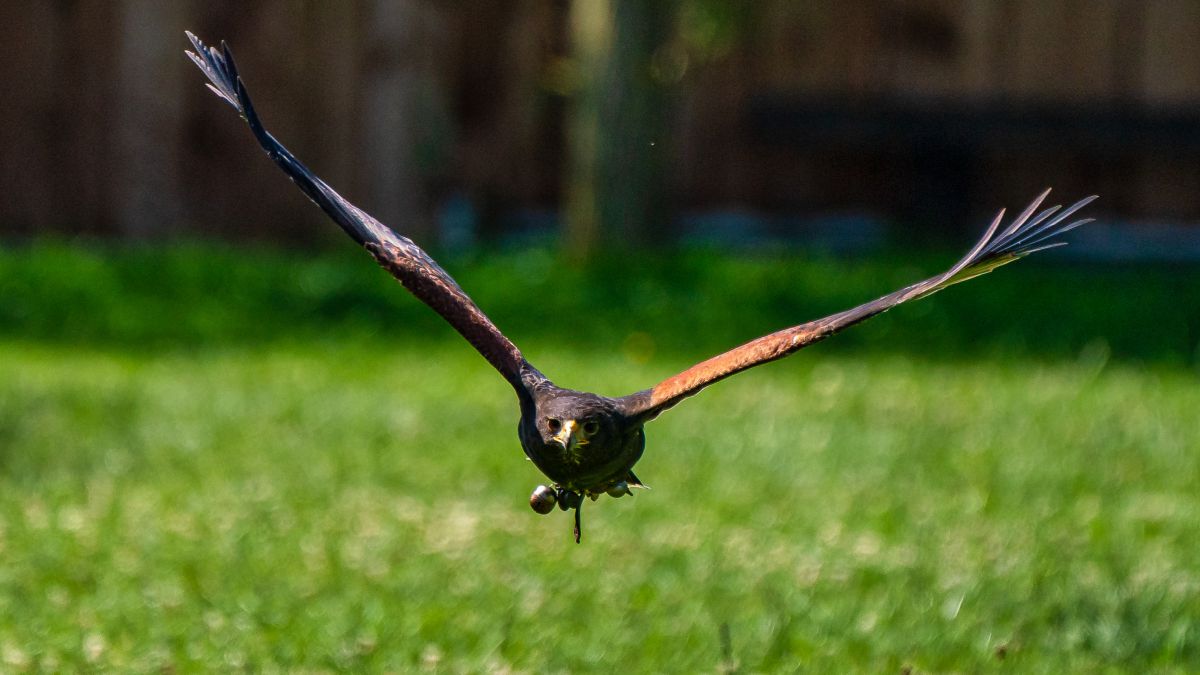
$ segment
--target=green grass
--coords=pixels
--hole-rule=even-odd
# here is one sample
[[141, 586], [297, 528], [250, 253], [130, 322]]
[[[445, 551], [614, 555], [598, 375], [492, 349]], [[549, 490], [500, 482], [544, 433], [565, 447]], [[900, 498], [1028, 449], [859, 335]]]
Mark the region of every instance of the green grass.
[[[1200, 670], [1200, 382], [1196, 366], [1200, 299], [1194, 268], [1105, 267], [1027, 262], [897, 311], [797, 356], [721, 383], [654, 422], [638, 473], [654, 490], [584, 506], [584, 544], [571, 542], [569, 515], [536, 516], [524, 502], [541, 477], [518, 449], [514, 396], [486, 363], [360, 256], [260, 251], [250, 255], [200, 246], [99, 252], [55, 246], [0, 252], [0, 671], [105, 669], [117, 672], [225, 670], [708, 672], [735, 665], [743, 672], [1188, 672]], [[539, 366], [565, 384], [618, 395], [645, 386], [708, 353], [753, 335], [881, 294], [946, 261], [924, 255], [917, 270], [889, 257], [860, 262], [771, 257], [732, 259], [695, 253], [562, 271], [546, 253], [508, 253], [450, 265], [468, 288]]]

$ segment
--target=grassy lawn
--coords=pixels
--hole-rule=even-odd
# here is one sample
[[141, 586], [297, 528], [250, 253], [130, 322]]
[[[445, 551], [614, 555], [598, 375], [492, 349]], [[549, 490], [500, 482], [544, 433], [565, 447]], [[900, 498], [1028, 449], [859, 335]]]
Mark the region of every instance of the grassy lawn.
[[[360, 255], [227, 251], [205, 246], [90, 252], [81, 246], [0, 250], [0, 671], [105, 669], [116, 671], [268, 670], [602, 672], [793, 672], [1191, 672], [1200, 671], [1200, 289], [1195, 268], [1088, 267], [1064, 261], [1028, 261], [883, 317], [792, 358], [720, 383], [651, 424], [639, 474], [654, 490], [584, 506], [584, 543], [573, 544], [568, 514], [535, 515], [525, 501], [541, 477], [519, 450], [512, 392], [471, 349]], [[942, 268], [951, 256], [883, 257], [865, 262], [774, 256], [728, 259], [701, 252], [560, 271], [550, 254], [512, 252], [447, 265], [536, 365], [564, 385], [623, 395], [741, 340], [865, 300]]]

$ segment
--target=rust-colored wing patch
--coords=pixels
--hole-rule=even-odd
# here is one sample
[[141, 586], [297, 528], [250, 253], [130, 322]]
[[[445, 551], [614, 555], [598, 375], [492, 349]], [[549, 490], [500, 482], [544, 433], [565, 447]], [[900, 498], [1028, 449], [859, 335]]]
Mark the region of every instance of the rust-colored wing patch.
[[370, 252], [376, 260], [413, 294], [444, 318], [502, 374], [520, 394], [528, 389], [521, 376], [535, 373], [512, 342], [505, 337], [447, 273], [415, 243], [390, 229], [346, 200], [301, 163], [264, 128], [254, 109], [229, 49], [223, 44], [221, 50], [206, 46], [189, 31], [188, 36], [196, 51], [186, 53], [210, 80], [209, 88], [238, 111], [270, 158], [320, 207], [352, 238]]
[[978, 276], [1033, 252], [1062, 245], [1046, 241], [1085, 223], [1091, 219], [1069, 220], [1072, 215], [1096, 198], [1088, 197], [1061, 211], [1058, 205], [1034, 214], [1050, 191], [1046, 190], [1000, 234], [996, 234], [1005, 212], [1000, 211], [976, 246], [948, 271], [844, 312], [779, 331], [756, 339], [695, 365], [647, 390], [625, 398], [627, 413], [648, 420], [709, 385], [746, 369], [787, 356], [802, 348], [907, 301], [927, 296], [956, 283]]
[[490, 320], [461, 289], [456, 282], [417, 246], [409, 241], [407, 248], [392, 242], [380, 243], [368, 243], [366, 247], [380, 264], [416, 296], [442, 316], [503, 375], [516, 386], [520, 386], [522, 367], [525, 362], [519, 350], [495, 326]]

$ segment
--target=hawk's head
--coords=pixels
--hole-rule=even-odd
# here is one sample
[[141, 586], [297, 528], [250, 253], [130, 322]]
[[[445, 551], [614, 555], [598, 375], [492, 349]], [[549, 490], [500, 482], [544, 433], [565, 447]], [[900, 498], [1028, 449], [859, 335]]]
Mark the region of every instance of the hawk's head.
[[628, 494], [630, 486], [641, 486], [631, 470], [642, 454], [644, 442], [641, 420], [626, 415], [619, 401], [593, 394], [552, 387], [541, 391], [522, 417], [520, 428], [521, 441], [526, 454], [554, 484], [550, 487], [541, 486], [531, 497], [531, 506], [540, 513], [548, 513], [556, 503], [564, 509], [577, 507], [584, 495], [594, 499], [604, 492], [616, 497]]

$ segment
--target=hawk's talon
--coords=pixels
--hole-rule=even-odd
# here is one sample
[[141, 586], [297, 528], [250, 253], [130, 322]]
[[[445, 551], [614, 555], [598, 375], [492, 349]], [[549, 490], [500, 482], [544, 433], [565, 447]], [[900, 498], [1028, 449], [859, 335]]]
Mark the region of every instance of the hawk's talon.
[[577, 508], [582, 502], [582, 494], [579, 492], [560, 487], [557, 492], [557, 501], [560, 508], [565, 511], [573, 508]]
[[619, 498], [628, 495], [632, 495], [632, 492], [627, 481], [621, 481], [606, 489], [607, 494], [613, 498]]

